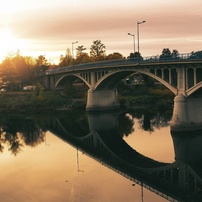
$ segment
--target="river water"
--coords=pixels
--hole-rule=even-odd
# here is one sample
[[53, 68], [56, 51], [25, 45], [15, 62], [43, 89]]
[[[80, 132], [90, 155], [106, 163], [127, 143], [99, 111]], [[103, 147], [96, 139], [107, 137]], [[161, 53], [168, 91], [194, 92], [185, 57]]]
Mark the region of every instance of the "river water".
[[[187, 191], [183, 191], [179, 194], [180, 189], [175, 192], [171, 189], [176, 185], [175, 180], [179, 184], [179, 178], [166, 178], [165, 172], [172, 173], [167, 169], [162, 169], [158, 172], [159, 168], [168, 167], [177, 161], [187, 163], [191, 159], [194, 152], [201, 153], [201, 145], [202, 139], [200, 134], [195, 135], [190, 140], [190, 136], [182, 137], [182, 134], [176, 135], [171, 133], [169, 124], [172, 114], [171, 112], [161, 112], [157, 111], [152, 113], [148, 110], [140, 110], [95, 113], [75, 112], [60, 112], [56, 114], [26, 115], [9, 115], [0, 117], [1, 130], [0, 147], [0, 158], [1, 166], [0, 179], [1, 183], [0, 192], [0, 201], [43, 202], [141, 202], [188, 201], [189, 197], [185, 198]], [[185, 146], [193, 141], [197, 145], [187, 154]], [[197, 178], [197, 191], [199, 192], [201, 178]], [[201, 155], [195, 157], [197, 162], [201, 161]], [[179, 170], [179, 166], [173, 168], [173, 173]], [[197, 201], [201, 198], [197, 195]], [[189, 149], [193, 146], [189, 144]], [[200, 171], [197, 176], [201, 174]]]

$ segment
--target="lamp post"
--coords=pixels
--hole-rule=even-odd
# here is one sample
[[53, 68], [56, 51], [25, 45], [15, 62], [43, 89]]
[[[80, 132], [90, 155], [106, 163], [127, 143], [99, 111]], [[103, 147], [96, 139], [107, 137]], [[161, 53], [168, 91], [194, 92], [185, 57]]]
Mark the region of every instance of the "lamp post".
[[73, 64], [74, 66], [74, 52], [73, 45], [79, 42], [77, 41], [73, 42], [72, 43], [72, 54]]
[[135, 34], [128, 33], [128, 35], [133, 36], [134, 49], [134, 58], [135, 56]]
[[138, 63], [139, 61], [140, 52], [139, 49], [139, 25], [145, 23], [147, 21], [140, 21], [142, 22], [137, 21], [137, 31], [138, 45]]

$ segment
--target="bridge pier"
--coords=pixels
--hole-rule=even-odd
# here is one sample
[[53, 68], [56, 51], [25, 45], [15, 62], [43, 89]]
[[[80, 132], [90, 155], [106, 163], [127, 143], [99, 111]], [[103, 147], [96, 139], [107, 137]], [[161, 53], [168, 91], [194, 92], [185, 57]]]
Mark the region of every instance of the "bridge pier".
[[94, 111], [111, 110], [116, 109], [120, 107], [120, 105], [118, 99], [118, 94], [116, 90], [117, 89], [111, 90], [94, 90], [90, 89], [89, 91], [88, 89], [87, 103], [86, 107], [86, 111]]
[[44, 78], [44, 85], [45, 89], [51, 90], [55, 90], [55, 80], [54, 76], [46, 75]]
[[201, 117], [202, 111], [202, 98], [187, 98], [185, 97], [181, 94], [180, 94], [176, 96], [174, 100], [174, 104], [173, 115], [171, 121], [171, 131], [188, 131], [201, 130], [202, 128], [202, 115]]

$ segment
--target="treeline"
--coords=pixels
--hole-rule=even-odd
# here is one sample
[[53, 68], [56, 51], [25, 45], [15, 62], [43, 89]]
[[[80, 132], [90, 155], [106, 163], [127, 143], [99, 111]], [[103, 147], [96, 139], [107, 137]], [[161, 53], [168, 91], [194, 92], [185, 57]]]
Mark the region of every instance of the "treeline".
[[32, 84], [40, 73], [47, 70], [50, 66], [50, 64], [47, 60], [43, 55], [38, 56], [38, 58], [34, 58], [30, 56], [22, 56], [18, 50], [16, 53], [11, 54], [7, 55], [0, 65], [0, 89], [3, 89], [7, 91], [18, 91], [23, 89], [23, 86]]
[[99, 61], [108, 60], [121, 59], [125, 58], [123, 55], [117, 52], [111, 53], [113, 54], [106, 55], [106, 46], [100, 41], [102, 40], [94, 40], [92, 46], [91, 44], [89, 55], [86, 51], [86, 48], [82, 45], [77, 47], [76, 50], [76, 56], [74, 59], [74, 53], [69, 49], [66, 50], [66, 54], [65, 56], [61, 55], [58, 67], [68, 66], [86, 63]]
[[[23, 86], [31, 85], [35, 82], [38, 75], [45, 71], [49, 69], [80, 64], [85, 63], [100, 61], [106, 60], [123, 59], [125, 58], [122, 54], [117, 52], [111, 53], [107, 55], [106, 52], [106, 46], [99, 40], [95, 40], [91, 46], [89, 53], [86, 52], [86, 48], [82, 45], [78, 46], [75, 50], [76, 50], [76, 54], [74, 58], [74, 51], [67, 48], [65, 55], [61, 55], [59, 59], [59, 63], [54, 65], [46, 59], [44, 55], [41, 55], [36, 58], [29, 56], [22, 56], [20, 51], [7, 55], [0, 65], [0, 89], [5, 89], [8, 91], [13, 91], [22, 90]], [[171, 52], [169, 48], [164, 48], [161, 53], [160, 57], [178, 56], [179, 52], [175, 49]], [[140, 53], [136, 52], [131, 54], [127, 58], [142, 57]], [[202, 57], [202, 50], [197, 52], [192, 52], [193, 57], [200, 56]]]
[[76, 47], [76, 56], [74, 59], [73, 53], [67, 48], [65, 56], [61, 55], [59, 60], [59, 64], [51, 64], [51, 61], [48, 61], [44, 55], [41, 55], [36, 58], [29, 56], [22, 56], [20, 51], [13, 53], [8, 54], [4, 59], [0, 65], [0, 90], [4, 89], [7, 91], [15, 91], [22, 90], [25, 85], [31, 85], [35, 82], [37, 77], [43, 72], [49, 69], [56, 68], [84, 63], [87, 63], [96, 61], [107, 60], [120, 59], [125, 58], [119, 53], [115, 53], [106, 55], [106, 46], [99, 40], [95, 40], [92, 45], [90, 49], [90, 53], [85, 53], [86, 49], [83, 45]]

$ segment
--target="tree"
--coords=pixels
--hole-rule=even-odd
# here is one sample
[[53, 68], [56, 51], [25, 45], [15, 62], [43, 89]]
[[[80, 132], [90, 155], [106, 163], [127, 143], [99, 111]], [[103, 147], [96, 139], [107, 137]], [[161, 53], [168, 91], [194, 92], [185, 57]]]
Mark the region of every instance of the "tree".
[[165, 48], [162, 50], [162, 54], [160, 55], [165, 56], [171, 56], [171, 52], [169, 48]]
[[36, 65], [36, 59], [31, 56], [25, 56], [24, 58], [27, 68], [28, 73], [29, 71], [29, 75], [26, 76], [25, 81], [26, 84], [31, 84], [34, 79], [37, 72]]
[[173, 58], [178, 58], [179, 57], [179, 53], [178, 50], [174, 49], [172, 52], [172, 54], [171, 54]]
[[36, 70], [36, 75], [41, 73], [42, 72], [46, 71], [48, 69], [49, 65], [48, 61], [47, 60], [44, 55], [40, 55], [36, 60], [36, 68], [35, 66]]
[[83, 53], [84, 50], [85, 52], [86, 48], [85, 49], [83, 45], [81, 46], [79, 46], [76, 48], [77, 52], [77, 57], [81, 56]]
[[171, 56], [171, 52], [169, 48], [165, 48], [162, 50], [162, 54], [161, 54], [159, 59], [161, 60], [165, 60], [171, 58], [172, 54]]
[[13, 66], [12, 59], [13, 58], [7, 57], [2, 61], [1, 68], [1, 72], [2, 84], [7, 86], [9, 89], [10, 90], [12, 91], [13, 89], [13, 80], [16, 74]]
[[19, 54], [17, 54], [12, 60], [13, 65], [16, 76], [15, 81], [16, 79], [17, 83], [23, 85], [28, 82], [29, 79], [31, 74], [30, 69], [29, 70], [27, 63], [26, 65], [26, 61], [24, 57]]
[[101, 56], [104, 57], [105, 55], [106, 49], [105, 45], [100, 41], [102, 40], [95, 40], [94, 42], [93, 40], [93, 45], [91, 45], [90, 52], [90, 56], [94, 58], [97, 58]]
[[37, 59], [36, 60], [36, 65], [39, 66], [47, 66], [48, 64], [47, 60], [44, 55], [39, 55]]
[[78, 54], [75, 60], [75, 64], [80, 64], [92, 62], [92, 58], [86, 53], [83, 53], [79, 55]]
[[25, 59], [20, 53], [19, 49], [15, 54], [10, 55], [10, 54], [4, 59], [1, 65], [1, 74], [3, 83], [6, 87], [7, 89], [11, 91], [14, 90], [19, 90], [19, 86], [20, 88], [25, 84], [26, 84], [32, 80], [31, 78], [33, 78], [33, 73], [30, 68]]
[[72, 61], [73, 61], [72, 55], [70, 50], [69, 47], [66, 51], [66, 55], [65, 56], [61, 55], [60, 58], [59, 67], [69, 66], [72, 65]]
[[106, 59], [109, 60], [122, 59], [124, 58], [123, 55], [117, 52], [112, 53], [114, 54], [110, 54], [106, 56]]
[[195, 51], [197, 52], [192, 51], [190, 57], [191, 59], [202, 58], [202, 51]]
[[160, 60], [170, 59], [173, 58], [177, 59], [179, 57], [179, 53], [177, 49], [174, 49], [173, 48], [172, 53], [169, 48], [165, 48], [162, 50], [162, 54], [160, 56]]
[[142, 57], [140, 53], [138, 52], [134, 52], [136, 53], [130, 53], [130, 56], [126, 57], [129, 59], [136, 58], [137, 59], [138, 58], [142, 60]]
[[32, 84], [34, 80], [35, 77], [40, 70], [40, 69], [37, 65], [37, 61], [39, 66], [39, 64], [44, 64], [46, 63], [40, 61], [46, 61], [43, 57], [39, 57], [39, 59], [37, 60], [31, 56], [27, 56], [23, 57], [20, 53], [19, 49], [18, 51], [5, 57], [5, 58], [2, 62], [0, 68], [0, 72], [3, 84], [7, 89], [8, 90], [17, 90], [22, 89], [22, 86]]

